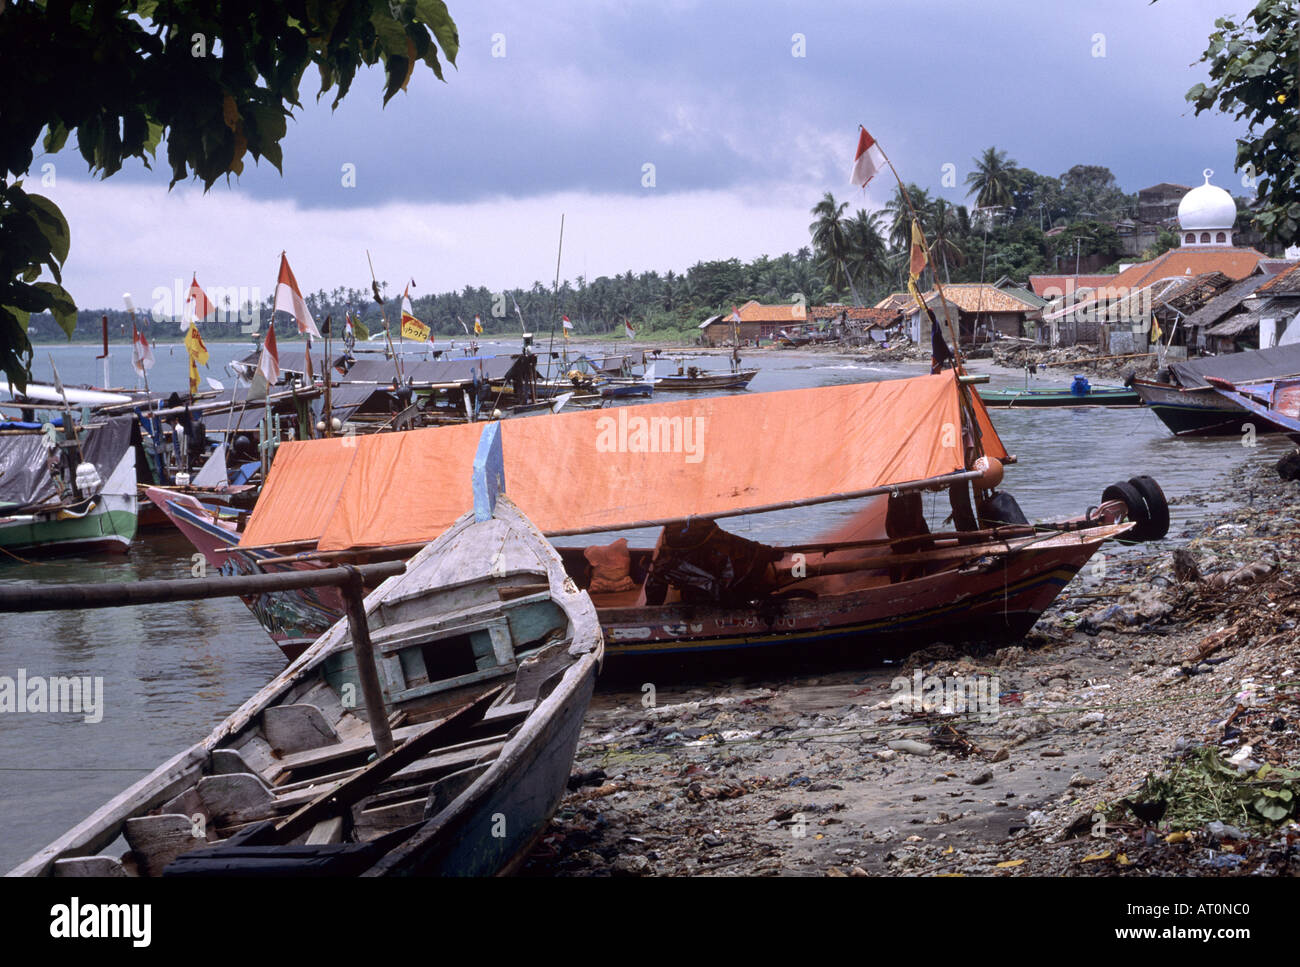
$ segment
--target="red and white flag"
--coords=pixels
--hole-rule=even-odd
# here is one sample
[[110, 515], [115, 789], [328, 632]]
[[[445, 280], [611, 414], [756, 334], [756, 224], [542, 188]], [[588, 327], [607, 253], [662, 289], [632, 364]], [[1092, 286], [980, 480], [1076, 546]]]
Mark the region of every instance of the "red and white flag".
[[282, 253], [273, 311], [284, 311], [293, 315], [297, 322], [299, 333], [308, 333], [317, 338], [322, 338], [320, 333], [309, 311], [297, 282], [289, 266], [285, 253]]
[[731, 321], [737, 325], [743, 321], [739, 312], [737, 308], [733, 306], [733, 312], [731, 317]]
[[281, 375], [278, 360], [278, 351], [274, 327], [273, 325], [268, 328], [261, 355], [258, 363], [256, 374], [261, 376], [266, 381], [268, 389], [276, 385], [280, 380]]
[[143, 378], [147, 370], [152, 368], [155, 361], [151, 345], [144, 334], [133, 323], [133, 341], [132, 364], [137, 374]]
[[568, 338], [569, 333], [573, 328], [571, 321], [567, 315], [563, 315], [562, 320], [563, 334], [565, 338]]
[[868, 183], [886, 163], [884, 156], [877, 144], [865, 128], [861, 128], [859, 141], [850, 180], [852, 184], [865, 188]]
[[635, 338], [635, 331], [629, 321], [625, 320], [624, 325], [625, 333], [626, 337], [630, 339]]
[[195, 274], [192, 278], [192, 282], [187, 294], [186, 303], [187, 308], [193, 302], [193, 320], [204, 321], [216, 312], [216, 307], [199, 285]]

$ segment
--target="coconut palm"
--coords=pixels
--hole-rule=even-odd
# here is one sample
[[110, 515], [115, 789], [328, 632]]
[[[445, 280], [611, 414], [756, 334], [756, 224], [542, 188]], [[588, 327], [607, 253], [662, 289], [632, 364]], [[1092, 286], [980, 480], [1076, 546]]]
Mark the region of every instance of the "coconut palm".
[[847, 260], [850, 277], [855, 282], [864, 286], [883, 275], [884, 261], [887, 249], [882, 233], [884, 218], [881, 212], [869, 212], [860, 209], [854, 217], [846, 222], [846, 233], [849, 250]]
[[1010, 207], [1012, 203], [1012, 193], [1016, 184], [1015, 170], [1016, 162], [1008, 159], [1006, 153], [991, 146], [973, 160], [974, 170], [966, 176], [966, 184], [976, 196], [977, 207], [983, 208], [1000, 207]]
[[809, 227], [815, 249], [820, 256], [818, 266], [824, 273], [827, 283], [838, 292], [847, 287], [852, 288], [852, 283], [847, 264], [849, 246], [846, 234], [846, 225], [843, 215], [849, 206], [847, 202], [837, 203], [830, 192], [826, 192], [823, 198], [810, 211], [817, 218]]
[[944, 265], [945, 283], [950, 283], [949, 268], [949, 260], [960, 266], [965, 262], [965, 254], [956, 240], [966, 234], [963, 224], [968, 225], [964, 206], [954, 206], [943, 198], [936, 198], [932, 206], [929, 230], [929, 256], [932, 267], [939, 261]]

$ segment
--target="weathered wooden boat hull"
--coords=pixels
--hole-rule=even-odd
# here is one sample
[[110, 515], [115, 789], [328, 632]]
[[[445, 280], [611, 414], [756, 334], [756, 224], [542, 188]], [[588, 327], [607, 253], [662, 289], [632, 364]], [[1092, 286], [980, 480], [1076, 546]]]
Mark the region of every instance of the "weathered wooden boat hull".
[[502, 767], [483, 777], [482, 785], [453, 803], [395, 853], [367, 871], [366, 876], [393, 875], [481, 876], [508, 875], [516, 871], [545, 830], [567, 789], [583, 720], [595, 685], [596, 667], [594, 660], [572, 668], [565, 681], [547, 700], [553, 707], [524, 725], [508, 754], [503, 750]]
[[1213, 436], [1240, 435], [1250, 427], [1257, 433], [1271, 433], [1281, 431], [1277, 425], [1255, 415], [1222, 396], [1211, 387], [1203, 387], [1185, 390], [1175, 385], [1151, 380], [1138, 379], [1134, 381], [1134, 387], [1143, 402], [1176, 436]]
[[[357, 650], [352, 620], [338, 624], [203, 740], [174, 757], [14, 870], [9, 875], [103, 876], [144, 875], [489, 875], [508, 872], [521, 862], [565, 792], [581, 726], [604, 650], [591, 599], [574, 585], [548, 542], [502, 497], [486, 519], [469, 514], [409, 561], [404, 572], [382, 584], [364, 600], [367, 652]], [[362, 653], [371, 654], [382, 676], [371, 681], [389, 725], [391, 750], [383, 752], [381, 730], [348, 694], [357, 687]], [[120, 835], [131, 849], [120, 857], [98, 854]]]
[[901, 645], [916, 647], [935, 641], [997, 641], [1021, 639], [1101, 544], [1126, 528], [1112, 524], [1081, 536], [1061, 535], [1032, 548], [986, 559], [978, 568], [956, 568], [920, 578], [861, 591], [808, 599], [774, 600], [750, 609], [705, 607], [676, 604], [637, 608], [598, 608], [609, 655], [617, 658], [679, 656], [728, 651], [763, 652], [781, 656], [810, 655], [823, 648], [865, 659], [882, 650]]

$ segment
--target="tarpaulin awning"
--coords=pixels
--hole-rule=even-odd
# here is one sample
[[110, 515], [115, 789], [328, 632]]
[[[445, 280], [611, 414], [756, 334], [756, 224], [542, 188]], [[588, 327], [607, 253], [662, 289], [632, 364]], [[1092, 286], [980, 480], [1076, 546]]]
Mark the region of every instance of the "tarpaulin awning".
[[[766, 393], [705, 398], [536, 417], [501, 423], [507, 494], [544, 533], [588, 528], [619, 529], [646, 521], [706, 516], [932, 478], [963, 469], [959, 389], [953, 372], [908, 379]], [[470, 470], [483, 426], [466, 424], [355, 437], [283, 443], [240, 543], [245, 547], [316, 541], [322, 551], [431, 541], [472, 506]], [[981, 405], [976, 405], [986, 453], [1006, 455]]]
[[[50, 473], [44, 434], [38, 432], [0, 436], [0, 504], [12, 507], [34, 506], [56, 500], [58, 492]], [[78, 458], [94, 464], [102, 481], [107, 481], [131, 443], [132, 416], [122, 416], [86, 429], [82, 437]]]
[[1170, 368], [1177, 383], [1184, 388], [1203, 388], [1210, 385], [1206, 377], [1216, 377], [1234, 383], [1242, 383], [1280, 378], [1285, 376], [1300, 375], [1300, 344], [1293, 344], [1273, 348], [1235, 353], [1171, 364]]

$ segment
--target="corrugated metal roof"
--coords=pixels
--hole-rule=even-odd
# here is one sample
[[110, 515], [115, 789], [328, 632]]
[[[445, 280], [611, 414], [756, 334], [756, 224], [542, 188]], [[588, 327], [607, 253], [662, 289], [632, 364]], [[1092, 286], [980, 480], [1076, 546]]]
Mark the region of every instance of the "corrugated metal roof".
[[1251, 276], [1230, 286], [1210, 300], [1198, 310], [1187, 316], [1183, 324], [1189, 327], [1213, 326], [1234, 312], [1246, 298], [1253, 294], [1266, 281], [1264, 276]]

